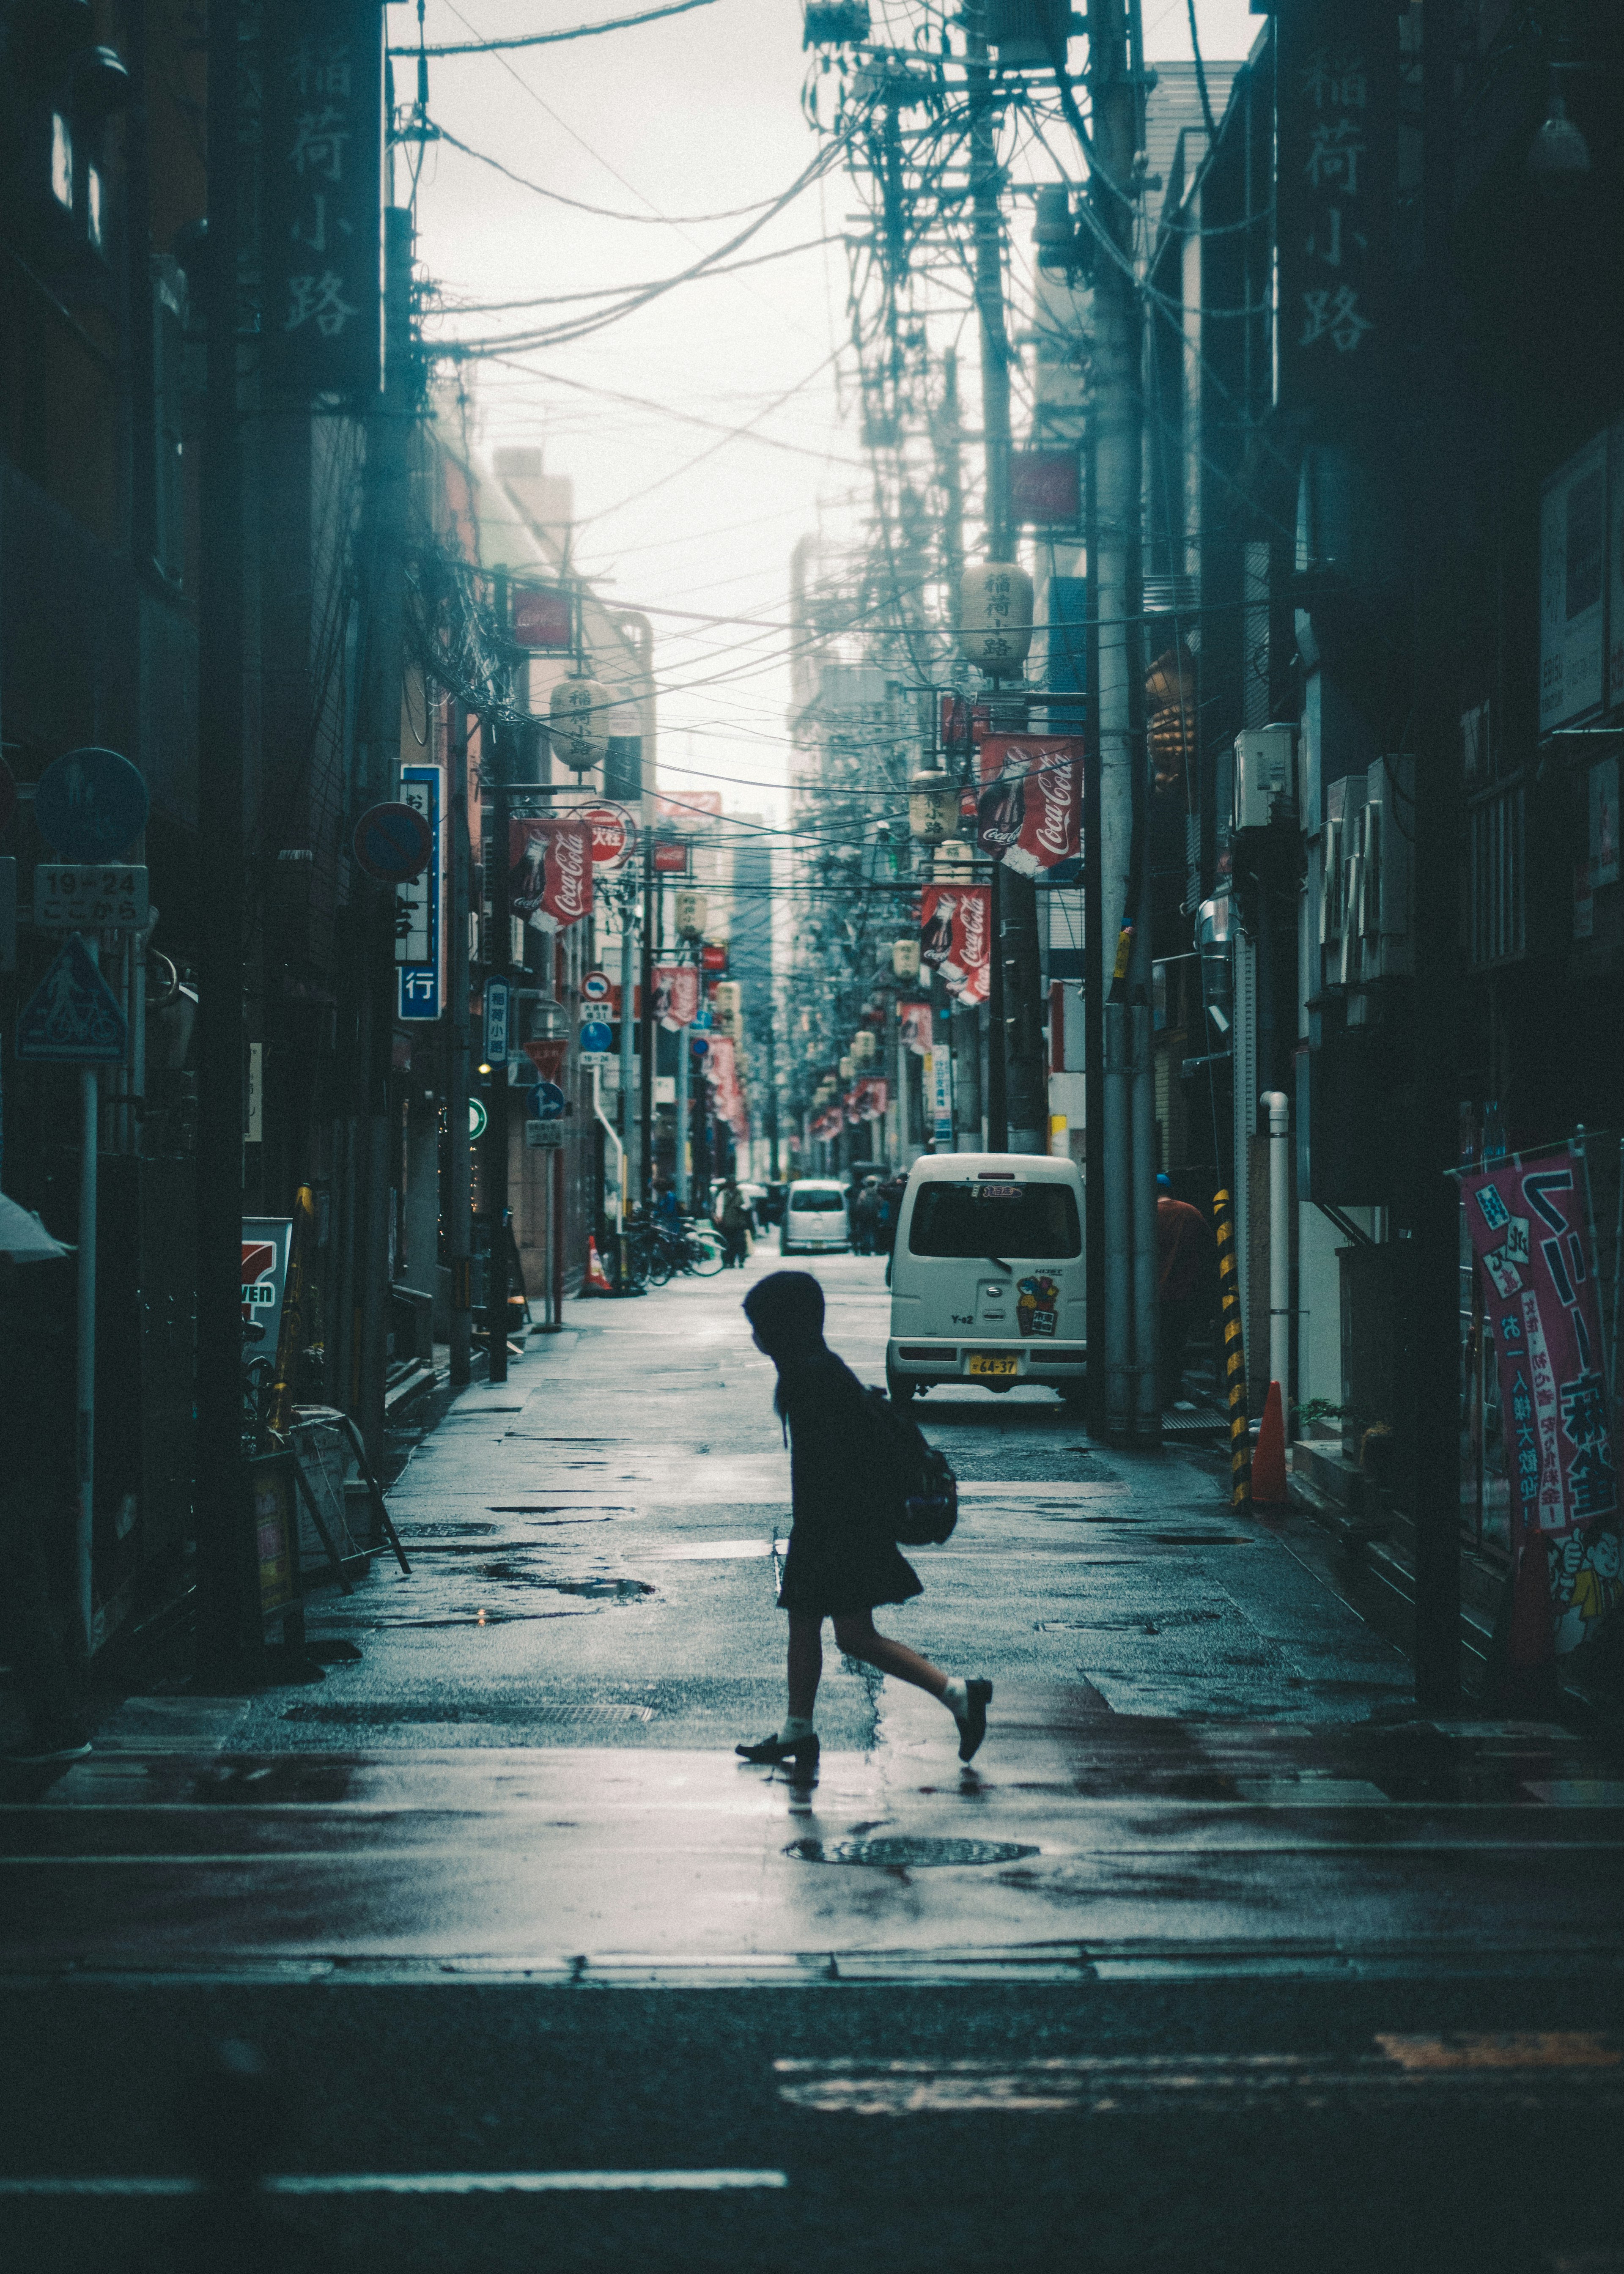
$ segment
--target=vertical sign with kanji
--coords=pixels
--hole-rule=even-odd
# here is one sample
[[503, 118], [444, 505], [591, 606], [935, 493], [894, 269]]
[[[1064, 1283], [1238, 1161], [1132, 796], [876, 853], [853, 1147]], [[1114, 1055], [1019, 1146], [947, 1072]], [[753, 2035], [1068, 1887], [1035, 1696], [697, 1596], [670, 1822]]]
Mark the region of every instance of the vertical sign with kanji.
[[1522, 1662], [1575, 1648], [1624, 1598], [1613, 1425], [1583, 1158], [1570, 1148], [1532, 1160], [1503, 1159], [1462, 1178], [1466, 1215], [1484, 1284], [1485, 1309], [1496, 1352], [1509, 1486], [1514, 1583], [1513, 1656]]
[[1302, 0], [1276, 14], [1278, 133], [1278, 358], [1282, 403], [1293, 409], [1320, 404], [1344, 410], [1378, 410], [1376, 386], [1390, 345], [1392, 254], [1397, 114], [1397, 11], [1388, 0]]
[[443, 931], [441, 887], [444, 847], [443, 822], [444, 770], [437, 764], [409, 764], [401, 767], [401, 802], [424, 816], [431, 832], [432, 848], [428, 862], [419, 877], [397, 887], [395, 959], [399, 970], [399, 1017], [406, 1021], [439, 1020], [442, 1006]]
[[362, 397], [378, 393], [382, 379], [383, 7], [380, 0], [280, 0], [267, 14], [264, 140], [264, 279], [261, 327], [266, 382], [276, 395]]

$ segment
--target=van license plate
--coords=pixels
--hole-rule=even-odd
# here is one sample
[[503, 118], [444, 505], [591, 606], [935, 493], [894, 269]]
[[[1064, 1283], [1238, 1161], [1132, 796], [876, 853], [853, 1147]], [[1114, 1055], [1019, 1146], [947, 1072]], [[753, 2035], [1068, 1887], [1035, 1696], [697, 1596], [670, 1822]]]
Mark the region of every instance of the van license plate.
[[994, 1377], [1017, 1376], [1020, 1371], [1020, 1360], [1015, 1356], [978, 1354], [969, 1357], [967, 1369], [970, 1376]]

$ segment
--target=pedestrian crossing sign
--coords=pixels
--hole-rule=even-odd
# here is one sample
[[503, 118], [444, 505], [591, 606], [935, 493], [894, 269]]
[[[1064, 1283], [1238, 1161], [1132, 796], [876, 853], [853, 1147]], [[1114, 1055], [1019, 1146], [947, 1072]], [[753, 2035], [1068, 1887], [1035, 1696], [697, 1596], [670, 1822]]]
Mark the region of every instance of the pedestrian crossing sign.
[[79, 934], [70, 937], [21, 1013], [18, 1025], [17, 1055], [19, 1059], [86, 1064], [123, 1064], [128, 1049], [128, 1027], [123, 1010], [92, 960]]

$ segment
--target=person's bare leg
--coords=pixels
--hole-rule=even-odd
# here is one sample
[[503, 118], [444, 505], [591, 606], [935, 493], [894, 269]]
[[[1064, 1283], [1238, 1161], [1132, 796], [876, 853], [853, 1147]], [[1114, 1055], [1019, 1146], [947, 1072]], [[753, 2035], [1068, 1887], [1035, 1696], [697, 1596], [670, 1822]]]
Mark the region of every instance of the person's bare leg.
[[821, 1675], [823, 1660], [821, 1638], [822, 1618], [794, 1612], [789, 1614], [787, 1677], [788, 1712], [791, 1717], [811, 1723]]
[[[918, 1687], [943, 1701], [949, 1677], [934, 1664], [902, 1643], [876, 1631], [870, 1613], [838, 1617], [833, 1623], [835, 1640], [838, 1647], [847, 1655], [876, 1667], [880, 1671]], [[792, 1618], [792, 1666], [793, 1649], [793, 1622]]]

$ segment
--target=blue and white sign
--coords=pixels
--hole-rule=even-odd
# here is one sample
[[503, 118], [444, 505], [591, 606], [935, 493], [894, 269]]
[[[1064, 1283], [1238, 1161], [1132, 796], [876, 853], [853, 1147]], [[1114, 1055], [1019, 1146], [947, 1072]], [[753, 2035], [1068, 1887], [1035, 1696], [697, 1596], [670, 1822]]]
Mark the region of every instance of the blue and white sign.
[[419, 876], [397, 888], [395, 960], [399, 968], [399, 1015], [402, 1021], [431, 1021], [441, 1017], [444, 999], [442, 896], [444, 769], [432, 764], [411, 764], [402, 766], [401, 802], [420, 815], [429, 828], [432, 842], [428, 862]]
[[600, 1020], [585, 1022], [580, 1027], [578, 1040], [580, 1051], [583, 1055], [605, 1053], [610, 1050], [613, 1041], [613, 1032], [610, 1024]]
[[91, 863], [117, 859], [143, 831], [147, 818], [148, 797], [144, 779], [131, 760], [109, 749], [86, 747], [67, 752], [54, 761], [40, 779], [34, 796], [34, 818], [41, 834], [64, 862]]
[[73, 934], [51, 966], [19, 1019], [16, 1050], [19, 1059], [96, 1065], [124, 1063], [129, 1034], [124, 1012], [98, 970], [79, 935]]
[[546, 1121], [562, 1118], [567, 1103], [565, 1091], [556, 1084], [544, 1080], [536, 1083], [527, 1093], [527, 1112], [530, 1118]]
[[485, 1062], [492, 1066], [503, 1066], [508, 1058], [509, 989], [507, 981], [493, 977], [486, 980], [484, 995], [484, 1036]]

